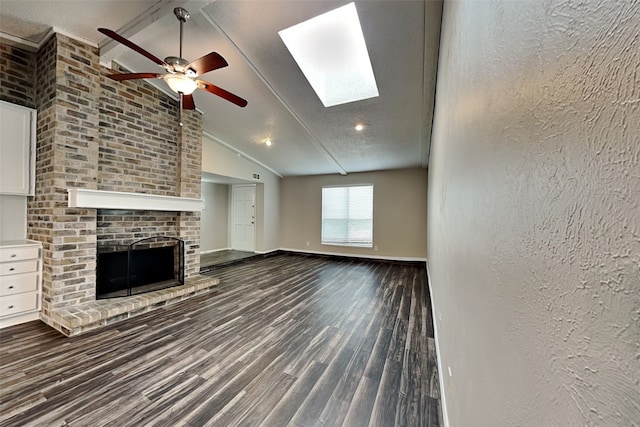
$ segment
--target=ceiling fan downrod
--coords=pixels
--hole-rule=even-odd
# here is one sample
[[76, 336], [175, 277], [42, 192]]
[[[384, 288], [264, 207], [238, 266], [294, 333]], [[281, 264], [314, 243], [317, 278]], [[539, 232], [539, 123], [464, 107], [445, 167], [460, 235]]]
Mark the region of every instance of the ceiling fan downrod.
[[190, 17], [189, 12], [185, 9], [180, 7], [176, 7], [173, 11], [175, 16], [176, 16], [180, 23], [180, 28], [179, 51], [179, 57], [182, 58], [183, 52], [182, 53], [183, 39], [183, 25]]
[[[175, 16], [179, 20], [180, 24], [179, 49], [179, 57], [177, 63], [183, 62], [187, 63], [183, 59], [183, 25], [190, 17], [189, 12], [185, 9], [180, 7], [176, 7], [173, 11]], [[184, 94], [181, 92], [179, 92], [179, 111], [178, 116], [179, 126], [183, 127], [183, 118], [184, 98]]]

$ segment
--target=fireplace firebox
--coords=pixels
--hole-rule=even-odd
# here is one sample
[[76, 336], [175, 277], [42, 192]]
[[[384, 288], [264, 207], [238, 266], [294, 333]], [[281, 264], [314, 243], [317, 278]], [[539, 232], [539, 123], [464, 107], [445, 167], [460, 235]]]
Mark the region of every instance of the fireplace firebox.
[[102, 299], [129, 296], [184, 284], [184, 242], [180, 239], [167, 236], [154, 236], [139, 240], [128, 245], [115, 245], [99, 246], [96, 273], [96, 299]]

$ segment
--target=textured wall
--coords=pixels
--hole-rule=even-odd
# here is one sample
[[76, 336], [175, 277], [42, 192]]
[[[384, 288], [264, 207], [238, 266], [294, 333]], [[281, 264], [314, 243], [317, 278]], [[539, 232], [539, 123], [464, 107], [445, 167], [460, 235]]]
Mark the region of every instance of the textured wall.
[[429, 169], [428, 253], [448, 416], [451, 426], [640, 426], [640, 2], [625, 1], [445, 1], [432, 152]]

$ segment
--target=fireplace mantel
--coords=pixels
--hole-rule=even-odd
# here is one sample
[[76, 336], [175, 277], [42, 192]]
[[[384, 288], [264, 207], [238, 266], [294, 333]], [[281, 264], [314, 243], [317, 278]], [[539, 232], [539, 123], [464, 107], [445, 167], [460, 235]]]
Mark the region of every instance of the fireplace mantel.
[[145, 210], [166, 211], [185, 212], [202, 211], [204, 208], [204, 200], [198, 199], [137, 193], [109, 191], [74, 188], [67, 189], [68, 195], [68, 206], [79, 208], [115, 209], [132, 210]]

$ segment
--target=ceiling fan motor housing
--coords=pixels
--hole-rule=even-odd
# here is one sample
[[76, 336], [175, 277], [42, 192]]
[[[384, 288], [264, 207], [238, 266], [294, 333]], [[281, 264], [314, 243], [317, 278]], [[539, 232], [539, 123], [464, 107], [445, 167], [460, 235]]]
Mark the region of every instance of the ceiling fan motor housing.
[[171, 71], [184, 74], [189, 77], [195, 78], [197, 74], [193, 69], [187, 66], [191, 63], [186, 60], [178, 57], [171, 56], [165, 58], [165, 62], [171, 66]]

